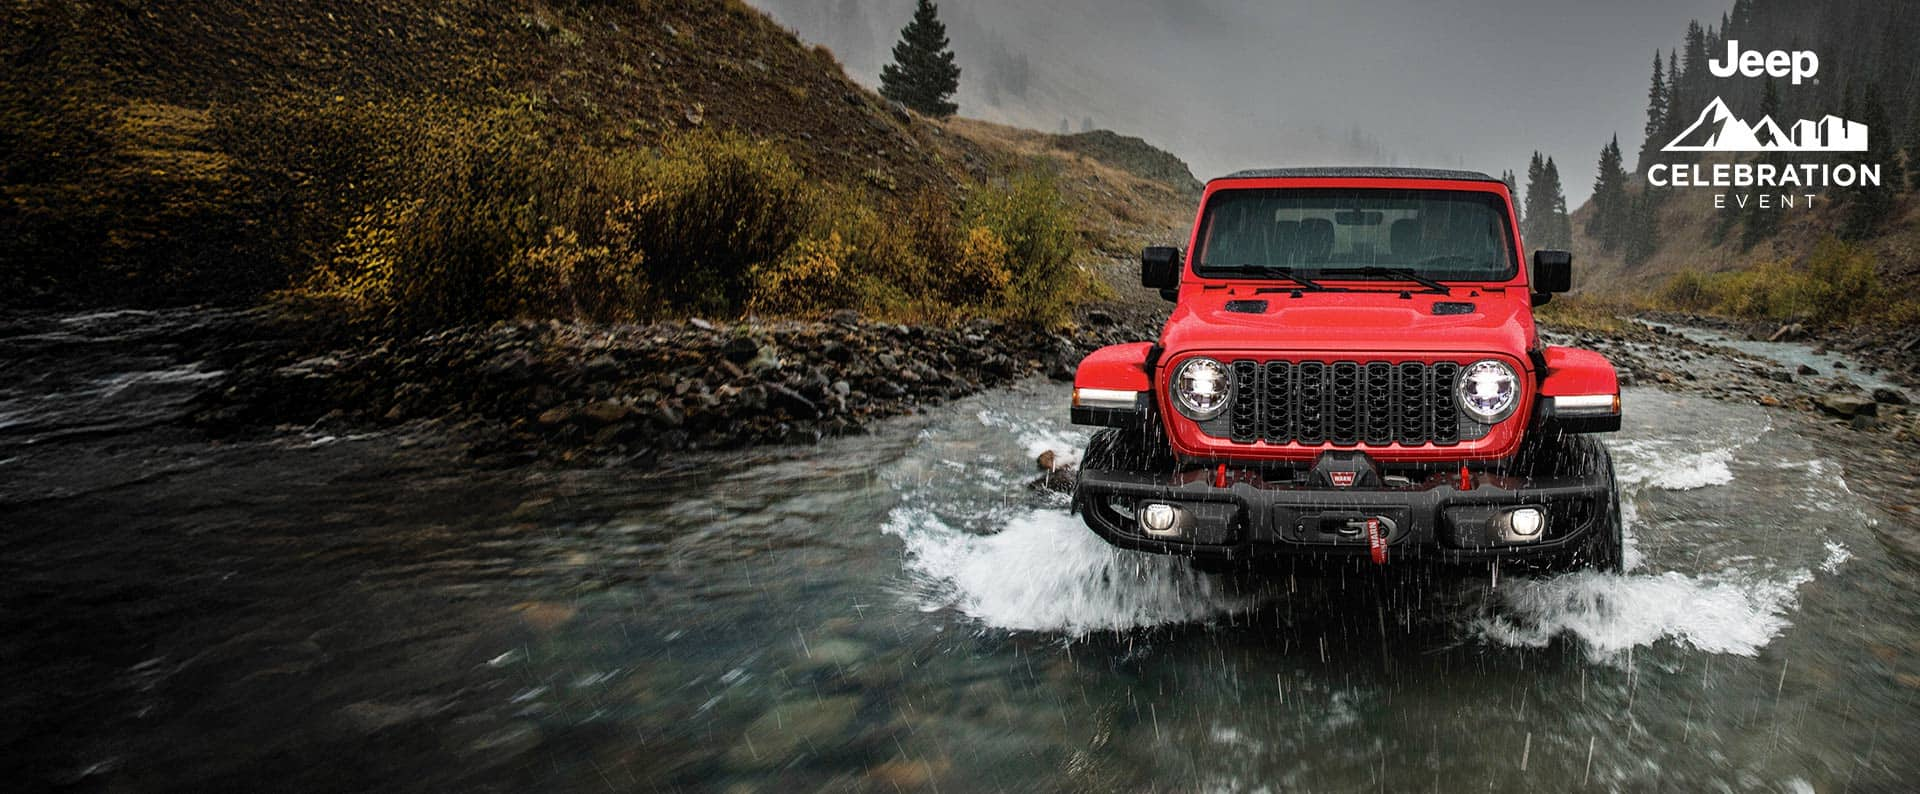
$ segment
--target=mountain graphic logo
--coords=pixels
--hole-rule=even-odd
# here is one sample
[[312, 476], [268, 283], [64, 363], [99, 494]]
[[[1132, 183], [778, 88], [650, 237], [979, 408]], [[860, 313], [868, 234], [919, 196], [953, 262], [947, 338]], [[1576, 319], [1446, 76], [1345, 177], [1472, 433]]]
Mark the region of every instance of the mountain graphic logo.
[[1782, 128], [1772, 117], [1763, 117], [1758, 123], [1749, 124], [1736, 116], [1717, 96], [1702, 112], [1696, 121], [1664, 147], [1662, 151], [1760, 152], [1764, 151], [1863, 152], [1868, 149], [1868, 129], [1866, 125], [1830, 115], [1818, 120], [1799, 120], [1789, 129]]

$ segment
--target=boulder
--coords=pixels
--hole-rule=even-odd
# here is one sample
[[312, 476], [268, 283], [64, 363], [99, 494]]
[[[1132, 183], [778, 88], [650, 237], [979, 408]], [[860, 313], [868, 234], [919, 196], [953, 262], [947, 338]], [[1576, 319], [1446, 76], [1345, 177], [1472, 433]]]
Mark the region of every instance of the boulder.
[[1823, 411], [1842, 418], [1851, 418], [1855, 416], [1875, 416], [1878, 411], [1877, 404], [1873, 399], [1857, 394], [1836, 392], [1820, 397], [1818, 403]]
[[589, 404], [581, 410], [581, 415], [596, 422], [603, 424], [611, 424], [627, 418], [632, 412], [632, 408], [625, 403], [613, 400], [601, 400]]
[[726, 360], [735, 364], [745, 364], [754, 360], [759, 357], [761, 353], [759, 344], [749, 337], [743, 336], [736, 336], [729, 340], [723, 347], [721, 351], [722, 355]]
[[1892, 388], [1882, 387], [1873, 390], [1872, 397], [1876, 403], [1904, 406], [1912, 404], [1905, 392]]

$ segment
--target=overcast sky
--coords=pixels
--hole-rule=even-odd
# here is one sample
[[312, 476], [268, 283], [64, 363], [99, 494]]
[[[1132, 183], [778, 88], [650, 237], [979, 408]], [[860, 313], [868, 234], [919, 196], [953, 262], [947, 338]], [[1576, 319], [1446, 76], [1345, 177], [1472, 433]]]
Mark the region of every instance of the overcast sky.
[[[1076, 132], [1086, 124], [1144, 138], [1183, 157], [1202, 180], [1244, 167], [1383, 163], [1524, 172], [1530, 152], [1538, 149], [1558, 160], [1571, 208], [1588, 196], [1600, 147], [1617, 131], [1630, 162], [1639, 145], [1652, 52], [1679, 46], [1688, 19], [1717, 22], [1732, 0], [1349, 0], [1342, 2], [1086, 0], [948, 0], [938, 4], [963, 71], [958, 101], [962, 115], [1057, 132], [1064, 121]], [[749, 0], [810, 41], [832, 47], [854, 78], [873, 86], [901, 27], [911, 18], [914, 0]]]

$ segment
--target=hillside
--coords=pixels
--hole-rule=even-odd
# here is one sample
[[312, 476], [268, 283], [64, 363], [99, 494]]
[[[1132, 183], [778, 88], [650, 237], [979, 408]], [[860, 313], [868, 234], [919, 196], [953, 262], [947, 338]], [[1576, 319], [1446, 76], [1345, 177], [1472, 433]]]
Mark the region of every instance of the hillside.
[[1188, 213], [1186, 186], [1151, 191], [1139, 176], [1054, 147], [1013, 141], [1013, 134], [968, 121], [935, 122], [891, 105], [849, 80], [828, 50], [806, 46], [759, 12], [732, 0], [682, 2], [315, 0], [260, 4], [235, 0], [163, 4], [24, 2], [1, 9], [0, 145], [11, 155], [0, 167], [0, 233], [17, 242], [0, 253], [0, 283], [10, 304], [245, 302], [287, 283], [333, 254], [354, 215], [384, 199], [381, 169], [406, 171], [392, 152], [418, 137], [465, 137], [464, 125], [502, 123], [530, 128], [552, 149], [638, 150], [688, 131], [724, 130], [776, 145], [814, 182], [852, 191], [877, 208], [907, 205], [927, 193], [957, 202], [968, 186], [1043, 162], [1059, 172], [1088, 242], [1101, 249], [1120, 230]]
[[[1661, 205], [1658, 216], [1659, 244], [1649, 260], [1629, 267], [1619, 251], [1605, 253], [1597, 241], [1584, 233], [1586, 222], [1595, 210], [1590, 200], [1572, 214], [1574, 234], [1572, 248], [1578, 268], [1577, 288], [1584, 293], [1615, 296], [1642, 295], [1662, 285], [1668, 278], [1683, 272], [1715, 273], [1742, 270], [1770, 262], [1803, 260], [1821, 240], [1834, 235], [1843, 225], [1845, 205], [1821, 199], [1811, 211], [1803, 208], [1780, 210], [1781, 224], [1775, 234], [1746, 250], [1741, 246], [1741, 227], [1737, 221], [1715, 241], [1716, 230], [1724, 221], [1712, 205], [1714, 190], [1703, 188], [1677, 192]], [[1872, 254], [1885, 281], [1897, 290], [1920, 285], [1920, 196], [1903, 195], [1881, 233], [1858, 244]], [[1634, 179], [1630, 189], [1637, 194], [1645, 187], [1642, 180]]]
[[[1656, 295], [1671, 308], [1724, 312], [1771, 320], [1802, 319], [1835, 324], [1920, 322], [1920, 198], [1903, 177], [1901, 165], [1917, 166], [1914, 147], [1920, 139], [1920, 63], [1911, 58], [1909, 44], [1920, 31], [1920, 19], [1903, 0], [1815, 0], [1799, 3], [1732, 0], [1725, 15], [1689, 23], [1675, 48], [1655, 55], [1642, 145], [1625, 156], [1624, 180], [1603, 155], [1600, 170], [1561, 162], [1570, 182], [1595, 178], [1597, 197], [1602, 184], [1627, 185], [1604, 217], [1591, 200], [1573, 213], [1574, 249], [1586, 291], [1643, 300]], [[1715, 166], [1764, 161], [1770, 164], [1875, 164], [1885, 172], [1884, 188], [1867, 192], [1810, 182], [1806, 189], [1667, 187], [1648, 192], [1645, 173], [1656, 164]], [[1745, 52], [1789, 51], [1806, 58], [1812, 79], [1779, 79], [1755, 69], [1717, 75], [1710, 64], [1734, 46]], [[1789, 151], [1824, 128], [1841, 130], [1858, 151], [1827, 155]], [[1613, 225], [1617, 251], [1608, 252], [1585, 232], [1590, 219]], [[1648, 197], [1656, 208], [1650, 223], [1642, 210]], [[1707, 142], [1733, 151], [1699, 151]], [[1795, 206], [1779, 206], [1782, 194], [1790, 194]], [[1628, 249], [1641, 257], [1627, 265]], [[1774, 207], [1752, 206], [1763, 198]]]

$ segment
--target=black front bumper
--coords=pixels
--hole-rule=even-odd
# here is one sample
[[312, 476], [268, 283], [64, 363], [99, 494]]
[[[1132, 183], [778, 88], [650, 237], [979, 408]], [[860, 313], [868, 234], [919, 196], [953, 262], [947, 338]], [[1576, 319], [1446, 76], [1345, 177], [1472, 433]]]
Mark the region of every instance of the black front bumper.
[[[1387, 562], [1421, 559], [1452, 563], [1500, 561], [1548, 564], [1579, 557], [1596, 534], [1613, 532], [1615, 483], [1610, 460], [1601, 444], [1582, 439], [1575, 451], [1546, 472], [1507, 473], [1497, 469], [1470, 472], [1468, 488], [1461, 488], [1457, 472], [1436, 472], [1417, 482], [1394, 486], [1364, 477], [1350, 488], [1315, 484], [1313, 479], [1229, 468], [1222, 487], [1217, 467], [1153, 473], [1086, 466], [1080, 472], [1073, 503], [1090, 528], [1115, 547], [1210, 560], [1242, 560], [1302, 556], [1370, 558], [1373, 544], [1366, 533], [1353, 531], [1373, 518], [1386, 548]], [[1178, 537], [1152, 536], [1139, 525], [1138, 510], [1151, 503], [1166, 503], [1181, 508], [1188, 524]], [[1547, 521], [1535, 540], [1517, 540], [1501, 531], [1502, 514], [1520, 506], [1543, 509]]]

